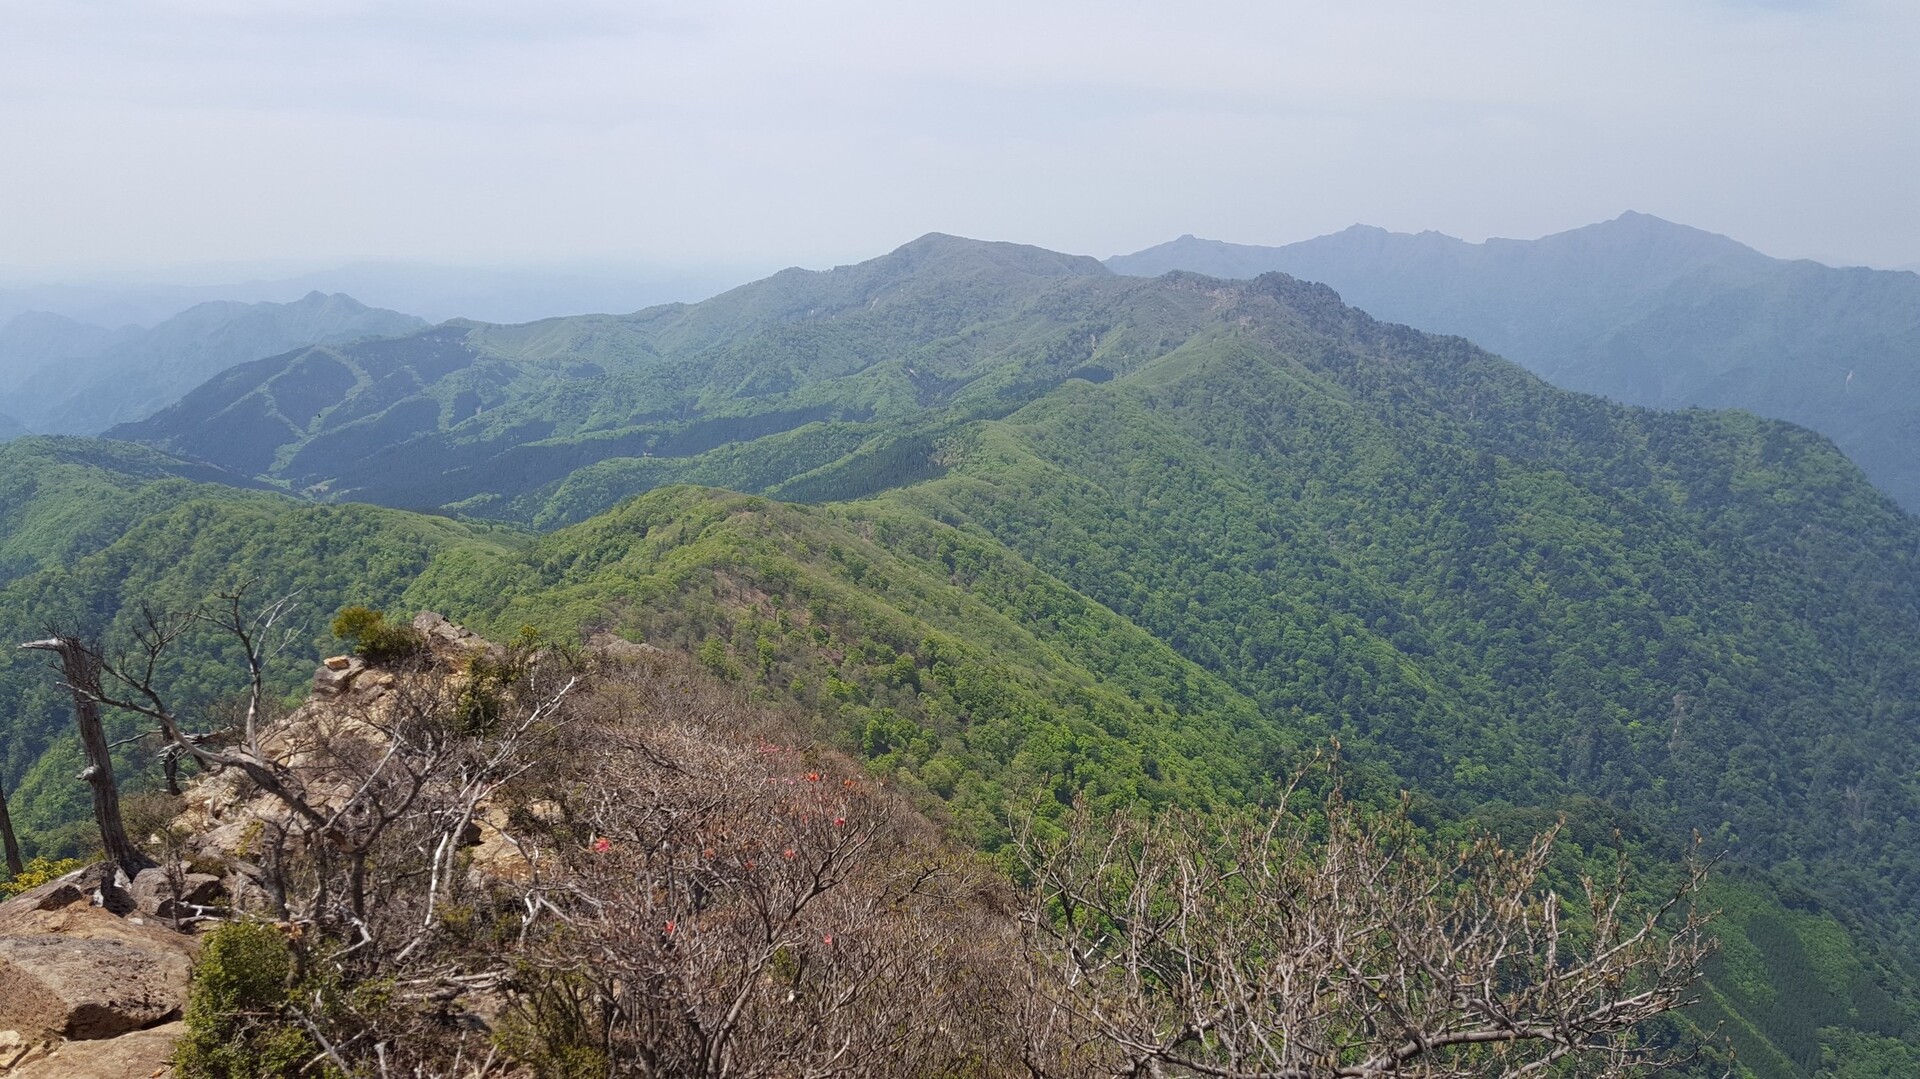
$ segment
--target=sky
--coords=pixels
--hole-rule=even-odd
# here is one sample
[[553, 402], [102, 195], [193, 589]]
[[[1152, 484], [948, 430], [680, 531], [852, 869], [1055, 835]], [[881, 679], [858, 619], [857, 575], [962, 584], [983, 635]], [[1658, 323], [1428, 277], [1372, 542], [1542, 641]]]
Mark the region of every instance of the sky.
[[1536, 237], [1638, 210], [1731, 236], [1772, 255], [1887, 267], [1920, 262], [1920, 4], [1912, 0], [1345, 0], [1341, 1], [971, 0], [967, 3], [613, 0], [0, 0], [0, 265], [17, 273], [220, 262], [397, 259], [494, 266], [596, 260], [663, 266], [824, 266], [871, 257], [931, 230], [1103, 256], [1128, 252], [1187, 233], [1245, 243], [1284, 244], [1360, 223], [1465, 237]]

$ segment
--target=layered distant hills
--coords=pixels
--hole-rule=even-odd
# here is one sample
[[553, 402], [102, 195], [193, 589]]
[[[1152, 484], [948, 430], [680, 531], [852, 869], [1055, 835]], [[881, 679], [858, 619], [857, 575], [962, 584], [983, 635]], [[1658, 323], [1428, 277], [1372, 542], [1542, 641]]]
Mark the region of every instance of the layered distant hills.
[[1523, 365], [1557, 385], [1652, 407], [1738, 408], [1807, 425], [1833, 439], [1880, 486], [1910, 511], [1920, 510], [1920, 275], [1769, 258], [1730, 239], [1634, 212], [1614, 220], [1531, 241], [1493, 239], [1477, 245], [1435, 233], [1403, 234], [1362, 226], [1284, 247], [1254, 247], [1188, 237], [1106, 262], [1119, 273], [1153, 276], [1177, 269], [1239, 279], [1275, 270], [1330, 284], [1349, 302], [1379, 317], [1439, 333], [1458, 334]]
[[288, 274], [284, 266], [218, 265], [180, 268], [158, 273], [159, 281], [144, 281], [128, 276], [60, 282], [0, 284], [0, 324], [28, 312], [50, 313], [102, 327], [152, 326], [192, 306], [210, 301], [291, 303], [312, 292], [350, 294], [374, 306], [410, 312], [435, 322], [457, 317], [506, 322], [599, 311], [628, 311], [664, 302], [707, 297], [754, 275], [741, 270], [720, 267], [668, 268], [587, 263], [544, 267], [491, 268], [410, 262], [362, 261], [325, 269]]
[[[670, 305], [623, 316], [583, 316], [506, 327], [453, 322], [401, 338], [308, 349], [235, 367], [147, 420], [114, 428], [109, 437], [140, 441], [301, 492], [544, 523], [580, 519], [631, 492], [682, 479], [759, 491], [861, 452], [873, 455], [909, 420], [954, 409], [956, 415], [1003, 413], [1074, 374], [1100, 378], [1198, 328], [1188, 312], [1168, 311], [1169, 325], [1135, 327], [1113, 305], [1137, 290], [1092, 259], [931, 235], [872, 262], [819, 273], [793, 269], [696, 305]], [[916, 442], [919, 465], [930, 451]]]
[[[609, 631], [692, 652], [751, 696], [800, 709], [823, 735], [987, 848], [1003, 840], [1007, 802], [1242, 805], [1267, 799], [1304, 754], [1335, 739], [1356, 797], [1412, 797], [1418, 821], [1444, 842], [1481, 828], [1530, 832], [1566, 815], [1568, 841], [1595, 858], [1628, 847], [1660, 883], [1693, 831], [1731, 855], [1716, 896], [1724, 944], [1694, 1020], [1735, 1040], [1743, 1069], [1760, 1076], [1912, 1074], [1920, 1054], [1920, 529], [1820, 435], [1736, 411], [1650, 411], [1558, 389], [1477, 345], [1380, 321], [1295, 277], [1123, 276], [1087, 258], [934, 234], [859, 266], [782, 273], [699, 304], [509, 326], [451, 323], [383, 339], [302, 348], [231, 368], [159, 413], [100, 440], [27, 438], [0, 449], [0, 630], [25, 635], [61, 623], [124, 639], [143, 599], [177, 607], [245, 580], [261, 595], [299, 594], [310, 646], [281, 658], [277, 685], [296, 687], [341, 604], [431, 608], [498, 637], [530, 624], [563, 639]], [[57, 685], [37, 664], [8, 655], [0, 692], [14, 707], [0, 775], [43, 848], [75, 843], [85, 799]], [[232, 666], [211, 637], [186, 639], [167, 673], [201, 715], [219, 715]]]
[[370, 308], [345, 295], [313, 293], [294, 303], [209, 302], [196, 305], [152, 327], [111, 329], [44, 312], [22, 313], [0, 327], [0, 376], [7, 388], [8, 410], [21, 426], [44, 433], [95, 434], [114, 424], [142, 418], [234, 364], [305, 345], [403, 333], [425, 327], [423, 319], [389, 310]]

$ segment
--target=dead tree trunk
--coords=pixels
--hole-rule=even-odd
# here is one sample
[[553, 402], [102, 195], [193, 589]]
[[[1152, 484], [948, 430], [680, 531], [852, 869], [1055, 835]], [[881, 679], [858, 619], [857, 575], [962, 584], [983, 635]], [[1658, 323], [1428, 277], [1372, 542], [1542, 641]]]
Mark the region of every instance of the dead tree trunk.
[[91, 785], [94, 811], [106, 856], [131, 879], [140, 871], [155, 864], [129, 840], [122, 821], [117, 786], [98, 704], [101, 693], [99, 657], [75, 637], [62, 636], [24, 643], [21, 648], [54, 652], [59, 656], [66, 681], [74, 702], [76, 722], [88, 767], [79, 775]]
[[11, 877], [18, 878], [24, 871], [24, 864], [8, 810], [4, 789], [0, 787], [0, 843], [3, 843], [6, 866]]

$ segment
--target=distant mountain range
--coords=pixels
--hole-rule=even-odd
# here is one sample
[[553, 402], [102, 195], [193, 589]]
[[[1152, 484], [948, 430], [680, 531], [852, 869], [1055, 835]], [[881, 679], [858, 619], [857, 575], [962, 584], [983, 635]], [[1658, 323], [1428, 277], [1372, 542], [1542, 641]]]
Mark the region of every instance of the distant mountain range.
[[[747, 693], [813, 716], [825, 737], [986, 845], [1004, 836], [1006, 804], [1231, 805], [1268, 800], [1305, 753], [1336, 738], [1356, 798], [1409, 797], [1418, 821], [1448, 845], [1482, 828], [1531, 834], [1565, 815], [1565, 841], [1601, 861], [1622, 845], [1650, 864], [1649, 891], [1661, 890], [1690, 833], [1733, 855], [1714, 896], [1723, 941], [1693, 1016], [1734, 1040], [1746, 1075], [1913, 1074], [1920, 1059], [1920, 842], [1920, 647], [1920, 521], [1899, 512], [1829, 441], [1802, 427], [1734, 412], [1636, 409], [1560, 389], [1467, 341], [1376, 320], [1322, 286], [1287, 277], [1123, 276], [1088, 258], [932, 234], [855, 267], [781, 273], [701, 303], [506, 327], [454, 321], [401, 336], [304, 348], [234, 366], [116, 439], [25, 438], [0, 449], [0, 630], [20, 639], [55, 621], [126, 639], [146, 598], [180, 605], [249, 579], [263, 597], [298, 592], [314, 655], [342, 604], [435, 609], [497, 636], [531, 625], [563, 640], [606, 631], [693, 653]], [[86, 810], [64, 696], [38, 661], [0, 655], [0, 699], [13, 702], [0, 760], [37, 845], [75, 839]], [[183, 642], [175, 676], [210, 710], [233, 688], [212, 636]], [[307, 676], [291, 648], [274, 676], [285, 689]]]
[[45, 433], [93, 434], [117, 423], [142, 418], [232, 365], [305, 345], [411, 332], [427, 325], [422, 319], [391, 310], [370, 308], [345, 295], [313, 293], [291, 304], [214, 302], [199, 304], [147, 330], [129, 326], [113, 330], [45, 312], [28, 312], [0, 326], [0, 378], [7, 387], [8, 410], [22, 427]]
[[1814, 262], [1775, 260], [1725, 237], [1633, 212], [1614, 220], [1530, 241], [1495, 239], [1477, 244], [1430, 232], [1413, 235], [1362, 226], [1284, 247], [1255, 247], [1187, 237], [1105, 262], [1118, 273], [1152, 276], [1178, 269], [1237, 279], [1275, 270], [1332, 285], [1345, 300], [1379, 317], [1433, 332], [1463, 335], [1562, 386], [1647, 406], [1737, 408], [1806, 425], [1830, 437], [1883, 489], [1910, 511], [1920, 510], [1920, 276], [1908, 272], [1829, 268]]
[[210, 267], [172, 272], [176, 278], [190, 272], [195, 280], [146, 281], [109, 279], [25, 284], [0, 284], [0, 324], [29, 311], [46, 312], [101, 326], [151, 326], [197, 304], [213, 301], [290, 303], [313, 291], [350, 294], [372, 305], [410, 312], [435, 322], [457, 317], [499, 322], [517, 322], [573, 314], [632, 311], [661, 303], [703, 299], [753, 276], [752, 272], [718, 267], [673, 269], [588, 264], [542, 268], [481, 268], [405, 262], [362, 261], [327, 269], [277, 276], [256, 267]]
[[[111, 429], [109, 437], [146, 443], [308, 494], [544, 523], [578, 519], [607, 507], [629, 490], [683, 479], [755, 491], [831, 462], [932, 409], [969, 401], [983, 413], [1004, 412], [1073, 374], [1111, 377], [1077, 334], [1070, 354], [1030, 343], [1084, 317], [1079, 313], [1029, 309], [1013, 301], [1041, 285], [1074, 279], [1119, 282], [1095, 260], [1010, 244], [986, 244], [933, 235], [863, 264], [819, 272], [791, 269], [696, 305], [666, 305], [630, 315], [579, 316], [510, 327], [451, 322], [401, 338], [311, 348], [234, 367], [148, 419]], [[736, 445], [777, 435], [754, 455], [741, 456]]]

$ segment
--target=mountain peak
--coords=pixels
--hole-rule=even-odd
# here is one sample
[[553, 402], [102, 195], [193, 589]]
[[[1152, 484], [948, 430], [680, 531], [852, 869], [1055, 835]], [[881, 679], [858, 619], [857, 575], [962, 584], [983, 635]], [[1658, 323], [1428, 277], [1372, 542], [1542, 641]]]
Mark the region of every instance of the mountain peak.
[[1631, 250], [1667, 272], [1682, 273], [1710, 265], [1755, 268], [1777, 261], [1724, 235], [1663, 219], [1643, 212], [1628, 210], [1613, 219], [1550, 235], [1531, 242], [1543, 249], [1574, 245]]
[[1061, 253], [1035, 246], [999, 241], [985, 241], [932, 231], [864, 265], [916, 272], [926, 267], [939, 266], [943, 268], [971, 265], [978, 268], [1009, 271], [1028, 276], [1106, 276], [1111, 272], [1095, 258]]

